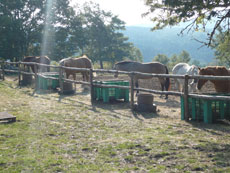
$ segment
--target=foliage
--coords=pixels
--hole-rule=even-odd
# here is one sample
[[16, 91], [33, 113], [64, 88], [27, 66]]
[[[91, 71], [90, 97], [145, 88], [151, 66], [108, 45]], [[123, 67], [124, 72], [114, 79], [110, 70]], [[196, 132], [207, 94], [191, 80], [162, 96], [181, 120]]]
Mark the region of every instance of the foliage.
[[11, 2], [5, 1], [0, 1], [0, 20], [1, 24], [0, 29], [0, 57], [12, 60], [16, 58], [17, 61], [22, 59], [25, 56], [32, 55], [36, 56], [43, 55], [48, 55], [51, 60], [59, 60], [71, 56], [86, 54], [94, 61], [99, 61], [103, 69], [103, 61], [108, 61], [112, 63], [119, 61], [125, 58], [134, 59], [143, 59], [140, 51], [128, 42], [128, 38], [123, 35], [120, 31], [125, 29], [125, 23], [111, 13], [100, 9], [99, 4], [87, 3], [82, 7], [77, 7], [75, 9], [69, 5], [70, 0], [43, 0], [39, 1], [31, 0], [20, 1], [12, 0]]
[[170, 59], [165, 55], [163, 54], [159, 54], [153, 58], [153, 61], [161, 62], [163, 64], [167, 65]]
[[[162, 63], [168, 66], [168, 67], [171, 71], [173, 67], [177, 64], [181, 62], [189, 63], [190, 62], [192, 58], [191, 58], [189, 53], [186, 51], [184, 50], [178, 55], [175, 54], [170, 57], [170, 58], [163, 54], [159, 54], [153, 58], [153, 61], [157, 61]], [[192, 64], [196, 65], [201, 63], [197, 60], [193, 60], [192, 63]]]
[[[53, 59], [54, 55], [59, 55], [59, 53], [63, 50], [59, 47], [64, 48], [66, 45], [65, 40], [67, 39], [67, 35], [58, 36], [60, 32], [66, 29], [67, 24], [65, 19], [67, 19], [71, 14], [71, 9], [69, 6], [69, 1], [64, 0], [58, 1], [55, 0], [51, 1], [47, 1], [43, 0], [39, 1], [31, 0], [20, 1], [16, 0], [9, 1], [0, 1], [0, 20], [1, 24], [0, 29], [0, 56], [9, 59], [13, 60], [14, 56], [18, 60], [22, 59], [23, 56], [32, 55], [38, 55], [42, 54], [42, 46], [43, 47], [50, 48], [43, 52], [43, 53], [47, 55]], [[48, 39], [47, 43], [43, 43], [44, 39], [42, 35], [46, 35]], [[51, 6], [50, 10], [47, 6]], [[57, 34], [57, 36], [55, 39], [55, 34]], [[49, 14], [49, 10], [52, 12]], [[50, 26], [47, 28], [45, 27]]]
[[188, 0], [184, 1], [178, 0], [165, 0], [161, 1], [157, 0], [146, 0], [145, 3], [149, 7], [149, 11], [143, 15], [153, 15], [151, 20], [155, 23], [155, 27], [152, 29], [161, 29], [167, 26], [173, 26], [178, 24], [182, 22], [187, 22], [186, 25], [187, 25], [181, 32], [185, 30], [197, 30], [202, 29], [202, 30], [206, 29], [207, 25], [212, 24], [213, 20], [214, 22], [212, 29], [209, 33], [208, 37], [209, 41], [204, 44], [210, 45], [216, 30], [220, 26], [224, 26], [225, 30], [229, 30], [230, 23], [229, 22], [230, 12], [229, 8], [230, 4], [230, 0]]
[[43, 5], [45, 1], [33, 1], [27, 0], [23, 1], [14, 0], [10, 1], [0, 1], [0, 24], [1, 22], [0, 29], [0, 57], [5, 57], [12, 60], [14, 56], [18, 59], [28, 53], [28, 49], [32, 46], [33, 43], [38, 42], [41, 36], [40, 33], [42, 28], [42, 24], [44, 20], [44, 14], [43, 16], [44, 9]]
[[218, 34], [216, 34], [212, 45], [210, 46], [215, 50], [215, 54], [217, 61], [218, 59], [219, 65], [223, 65], [229, 67], [230, 67], [230, 36], [228, 32], [224, 32], [221, 27], [219, 28], [218, 29]]
[[[112, 63], [112, 64], [116, 61], [120, 61], [126, 58], [132, 59], [137, 58], [134, 56], [140, 56], [139, 59], [143, 58], [142, 57], [141, 52], [137, 52], [137, 48], [134, 48], [133, 44], [127, 42], [128, 38], [123, 35], [120, 31], [125, 29], [125, 23], [111, 13], [100, 9], [99, 5], [91, 2], [83, 4], [83, 10], [77, 10], [81, 12], [78, 14], [84, 18], [85, 25], [87, 29], [87, 37], [84, 39], [88, 40], [88, 46], [85, 45], [85, 51], [88, 56], [94, 61], [100, 61], [100, 67], [103, 68], [103, 62], [108, 61]], [[134, 54], [133, 52], [134, 49]]]

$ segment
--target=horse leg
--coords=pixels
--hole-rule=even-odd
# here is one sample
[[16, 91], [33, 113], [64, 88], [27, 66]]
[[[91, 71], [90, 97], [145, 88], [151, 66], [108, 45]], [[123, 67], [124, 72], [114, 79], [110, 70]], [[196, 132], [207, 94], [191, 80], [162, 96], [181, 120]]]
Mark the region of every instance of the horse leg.
[[66, 79], [68, 79], [70, 74], [67, 72], [66, 73]]
[[85, 75], [86, 79], [86, 82], [89, 82], [89, 75], [86, 71]]
[[82, 76], [82, 80], [85, 81], [85, 76], [84, 72], [81, 72]]
[[[76, 73], [73, 73], [74, 82], [76, 79]], [[74, 89], [76, 92], [76, 83], [74, 83]]]
[[176, 83], [178, 91], [181, 92], [183, 91], [184, 83], [184, 81], [180, 79], [179, 79], [175, 81], [177, 82]]
[[[87, 71], [85, 74], [86, 82], [89, 82], [89, 73]], [[90, 86], [86, 85], [86, 88], [89, 89], [89, 87]]]
[[[164, 91], [164, 84], [161, 83], [161, 91]], [[161, 99], [163, 96], [163, 94], [161, 94], [160, 97]]]
[[179, 85], [177, 79], [173, 80], [175, 81], [175, 87], [179, 92]]
[[[139, 88], [138, 80], [136, 80], [135, 83], [135, 87], [138, 88]], [[139, 90], [137, 90], [136, 95], [137, 96], [139, 92]]]
[[[164, 91], [164, 80], [160, 78], [158, 78], [161, 85], [161, 91]], [[163, 94], [161, 94], [160, 97], [161, 99], [163, 96]]]

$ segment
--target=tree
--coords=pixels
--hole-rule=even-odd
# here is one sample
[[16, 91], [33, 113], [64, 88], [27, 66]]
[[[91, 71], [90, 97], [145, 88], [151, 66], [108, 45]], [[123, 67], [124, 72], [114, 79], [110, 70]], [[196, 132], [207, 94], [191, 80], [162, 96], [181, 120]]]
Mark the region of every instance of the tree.
[[169, 58], [168, 67], [171, 71], [172, 69], [176, 64], [184, 62], [185, 63], [189, 63], [191, 60], [190, 54], [186, 51], [184, 50], [178, 55], [175, 54], [170, 57], [172, 58]]
[[189, 53], [187, 51], [183, 50], [179, 55], [179, 57], [178, 57], [180, 62], [183, 62], [188, 63], [191, 59]]
[[[141, 51], [137, 52], [137, 48], [134, 48], [133, 44], [128, 42], [128, 38], [123, 35], [120, 31], [125, 29], [125, 23], [116, 16], [115, 16], [110, 12], [105, 11], [100, 9], [99, 5], [91, 2], [83, 4], [83, 8], [78, 10], [83, 18], [85, 28], [87, 32], [87, 38], [88, 42], [85, 48], [85, 52], [94, 62], [97, 61], [99, 62], [101, 68], [103, 68], [103, 62], [109, 62], [113, 63], [117, 61], [120, 61], [124, 59], [132, 59], [137, 58], [136, 55], [139, 54], [139, 56]], [[133, 49], [136, 52], [132, 52]], [[142, 59], [142, 56], [139, 58]], [[132, 55], [137, 54], [134, 56]]]
[[0, 57], [2, 57], [13, 60], [14, 56], [17, 60], [28, 53], [29, 48], [31, 47], [33, 43], [38, 42], [41, 35], [39, 33], [41, 30], [42, 14], [44, 10], [43, 5], [44, 1], [34, 1], [26, 0], [22, 1], [14, 0], [9, 1], [0, 1], [0, 24], [1, 22], [0, 29]]
[[139, 62], [143, 62], [143, 56], [141, 52], [138, 48], [134, 47], [132, 43], [129, 53], [129, 59], [132, 60]]
[[166, 55], [162, 54], [160, 54], [156, 55], [153, 59], [153, 61], [161, 62], [163, 64], [167, 65], [168, 64], [170, 60]]
[[202, 66], [199, 60], [194, 60], [190, 63], [193, 65], [198, 66], [196, 67], [201, 67]]
[[152, 29], [161, 29], [167, 26], [173, 26], [178, 24], [182, 22], [186, 22], [186, 27], [180, 32], [182, 33], [186, 30], [190, 31], [191, 30], [198, 30], [200, 29], [205, 30], [208, 24], [212, 23], [214, 20], [214, 24], [211, 31], [208, 32], [208, 42], [203, 43], [210, 46], [214, 35], [216, 31], [219, 26], [223, 26], [227, 32], [229, 32], [230, 24], [229, 20], [230, 16], [230, 10], [229, 8], [230, 4], [230, 0], [184, 0], [186, 1], [178, 0], [161, 0], [163, 1], [155, 0], [145, 0], [145, 4], [149, 7], [149, 11], [143, 15], [150, 15], [154, 13], [154, 17], [152, 17], [152, 21], [155, 23], [155, 27]]
[[[13, 0], [9, 1], [0, 1], [0, 23], [1, 21], [0, 30], [0, 57], [13, 60], [15, 58], [18, 60], [22, 59], [23, 56], [30, 55], [34, 55], [47, 54], [51, 59], [56, 58], [58, 54], [64, 50], [60, 48], [68, 47], [65, 45], [70, 43], [68, 42], [68, 33], [67, 35], [69, 22], [68, 20], [73, 12], [72, 8], [69, 5], [69, 0], [55, 0], [51, 1], [41, 0], [25, 0], [21, 1], [17, 0]], [[55, 37], [57, 33], [58, 37]], [[51, 49], [47, 49], [48, 46]], [[46, 42], [44, 41], [46, 38]]]
[[219, 62], [220, 65], [224, 65], [230, 67], [230, 39], [230, 35], [229, 35], [225, 32], [227, 31], [223, 32], [222, 27], [218, 28], [218, 34], [215, 35], [213, 42], [211, 46], [211, 48], [215, 50], [215, 54], [216, 58]]

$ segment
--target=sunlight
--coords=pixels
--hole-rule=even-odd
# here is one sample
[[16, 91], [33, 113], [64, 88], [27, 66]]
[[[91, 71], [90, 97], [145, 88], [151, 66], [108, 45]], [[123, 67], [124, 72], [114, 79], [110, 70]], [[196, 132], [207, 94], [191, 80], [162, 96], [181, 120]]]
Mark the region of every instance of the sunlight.
[[44, 56], [49, 54], [49, 52], [51, 52], [50, 42], [52, 41], [53, 37], [52, 25], [53, 15], [54, 15], [53, 12], [53, 8], [55, 4], [55, 1], [57, 0], [47, 0], [46, 4], [45, 19], [45, 23], [43, 33], [41, 49], [41, 56]]

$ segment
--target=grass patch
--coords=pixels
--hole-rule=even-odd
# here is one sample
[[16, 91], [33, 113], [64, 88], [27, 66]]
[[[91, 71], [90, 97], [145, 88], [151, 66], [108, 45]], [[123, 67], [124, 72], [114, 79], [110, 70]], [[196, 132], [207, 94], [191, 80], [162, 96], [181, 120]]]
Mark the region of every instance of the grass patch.
[[[111, 104], [97, 103], [91, 106], [89, 93], [82, 93], [78, 87], [76, 94], [68, 97], [60, 97], [56, 92], [50, 92], [32, 95], [33, 90], [28, 87], [18, 88], [16, 81], [10, 80], [0, 81], [0, 111], [6, 111], [17, 117], [17, 122], [8, 124], [6, 123], [0, 123], [0, 172], [229, 172], [230, 162], [230, 126], [223, 124], [212, 124], [208, 125], [196, 122], [192, 123], [187, 123], [180, 120], [179, 105], [173, 108], [173, 113], [169, 111], [171, 108], [165, 106], [166, 102], [162, 99], [156, 98], [160, 111], [157, 116], [135, 113], [130, 112], [129, 103], [115, 103]], [[175, 99], [171, 100], [175, 105]]]

